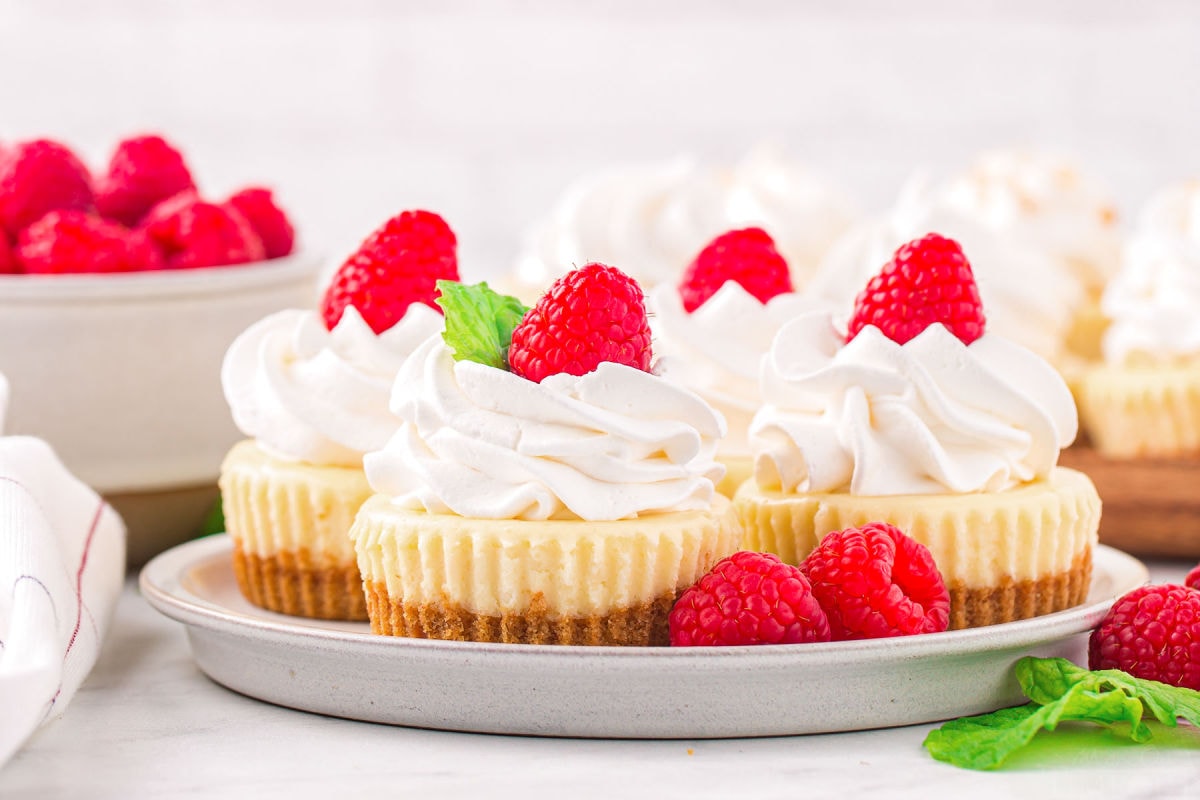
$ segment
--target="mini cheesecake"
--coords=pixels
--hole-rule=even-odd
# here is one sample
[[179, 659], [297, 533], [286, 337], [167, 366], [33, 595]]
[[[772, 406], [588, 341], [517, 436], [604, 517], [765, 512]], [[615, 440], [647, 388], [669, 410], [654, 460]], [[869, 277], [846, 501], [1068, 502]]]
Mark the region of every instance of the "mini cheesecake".
[[664, 513], [616, 521], [479, 519], [400, 508], [381, 495], [365, 503], [351, 531], [374, 633], [451, 640], [537, 644], [609, 645], [667, 645], [667, 617], [678, 596], [722, 558], [737, 549], [739, 535], [726, 498], [717, 496], [711, 510]]

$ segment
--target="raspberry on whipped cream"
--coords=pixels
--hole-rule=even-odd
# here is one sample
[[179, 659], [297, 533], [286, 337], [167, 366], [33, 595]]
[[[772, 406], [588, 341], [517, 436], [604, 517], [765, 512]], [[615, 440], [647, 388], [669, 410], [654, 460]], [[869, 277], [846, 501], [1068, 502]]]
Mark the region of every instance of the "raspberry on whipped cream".
[[891, 211], [881, 218], [855, 225], [830, 248], [805, 291], [847, 315], [858, 292], [899, 246], [930, 231], [939, 231], [958, 241], [969, 255], [991, 329], [1049, 359], [1058, 357], [1075, 311], [1084, 299], [1084, 286], [1073, 273], [1059, 268], [1055, 259], [1015, 236], [993, 230], [952, 205], [921, 175], [909, 180]]
[[312, 310], [286, 310], [270, 315], [244, 331], [227, 352], [222, 371], [222, 382], [236, 425], [269, 453], [281, 459], [322, 465], [361, 466], [363, 454], [382, 447], [400, 423], [387, 408], [393, 381], [405, 358], [423, 341], [442, 330], [442, 315], [425, 304], [413, 303], [395, 325], [377, 336], [354, 307], [349, 305], [332, 331], [327, 330], [320, 314]]
[[572, 517], [596, 521], [628, 518], [654, 512], [710, 508], [715, 484], [723, 470], [712, 458], [724, 430], [723, 420], [697, 396], [661, 377], [622, 365], [605, 363], [583, 377], [558, 373], [538, 384], [506, 371], [468, 361], [455, 361], [445, 343], [435, 336], [424, 343], [405, 364], [397, 377], [391, 408], [401, 422], [400, 429], [381, 451], [367, 454], [364, 463], [370, 485], [404, 507], [468, 517], [538, 520]]
[[491, 291], [486, 285], [467, 287], [442, 281], [440, 304], [446, 312], [446, 334], [429, 338], [405, 362], [396, 379], [390, 408], [402, 424], [383, 450], [367, 454], [363, 462], [370, 485], [402, 507], [475, 518], [535, 520], [559, 519], [622, 520], [655, 513], [708, 510], [724, 468], [713, 459], [725, 429], [724, 419], [696, 394], [639, 366], [605, 360], [579, 375], [562, 370], [530, 379], [481, 353], [480, 343], [507, 352], [521, 325], [541, 314], [572, 330], [574, 314], [585, 314], [589, 325], [602, 327], [604, 313], [641, 316], [634, 328], [646, 325], [640, 289], [629, 281], [635, 301], [590, 307], [572, 304], [573, 291], [599, 275], [630, 281], [621, 271], [593, 263], [561, 277], [519, 324], [512, 324], [519, 301]]

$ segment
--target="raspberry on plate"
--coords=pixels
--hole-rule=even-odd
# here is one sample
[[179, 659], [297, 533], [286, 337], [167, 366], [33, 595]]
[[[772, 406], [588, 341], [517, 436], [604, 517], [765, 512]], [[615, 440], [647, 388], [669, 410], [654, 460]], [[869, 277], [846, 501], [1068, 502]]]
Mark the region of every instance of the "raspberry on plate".
[[1193, 589], [1200, 590], [1200, 565], [1197, 565], [1189, 571], [1185, 578], [1185, 585]]
[[90, 175], [80, 160], [65, 146], [49, 140], [37, 140], [17, 145], [7, 151], [0, 165], [0, 229], [14, 242], [21, 231], [52, 210], [91, 210], [94, 200]]
[[432, 212], [412, 209], [390, 219], [368, 237], [354, 254], [345, 261], [335, 274], [323, 298], [321, 310], [327, 328], [332, 330], [340, 320], [346, 306], [353, 306], [377, 335], [387, 330], [403, 317], [411, 303], [420, 302], [442, 312], [434, 301], [438, 295], [436, 283], [439, 279], [458, 281], [456, 237], [443, 218]]
[[120, 142], [110, 160], [106, 174], [96, 180], [96, 205], [101, 215], [130, 227], [137, 226], [154, 205], [182, 192], [195, 189], [193, 178], [180, 152], [160, 136], [151, 135], [129, 138]]
[[271, 190], [259, 187], [248, 187], [234, 194], [225, 202], [242, 214], [259, 236], [263, 244], [266, 258], [271, 259], [285, 256], [291, 253], [294, 246], [295, 234], [294, 227], [283, 210], [275, 203]]
[[826, 615], [811, 592], [809, 582], [799, 569], [783, 562], [774, 554], [740, 551], [721, 560], [699, 581], [682, 594], [669, 615], [669, 633], [671, 646], [713, 646], [804, 643], [830, 641], [830, 628]]
[[161, 256], [144, 234], [80, 211], [55, 211], [47, 214], [21, 233], [16, 253], [22, 271], [33, 274], [110, 273], [159, 269], [161, 265]]
[[846, 340], [852, 340], [866, 325], [873, 325], [895, 343], [904, 344], [935, 323], [940, 323], [967, 345], [984, 334], [985, 319], [977, 285], [970, 265], [958, 242], [932, 233], [899, 247], [892, 258], [857, 297]]
[[928, 549], [888, 523], [875, 522], [827, 534], [800, 566], [812, 585], [813, 594], [828, 615], [832, 640], [870, 639], [946, 631], [949, 621], [949, 593]]
[[550, 375], [564, 373], [578, 376], [592, 371], [602, 362], [614, 362], [649, 372], [651, 363], [651, 334], [641, 288], [632, 278], [616, 268], [597, 263], [590, 263], [561, 276], [526, 314], [513, 333], [508, 364], [513, 372], [538, 383]]
[[685, 311], [694, 312], [729, 280], [735, 281], [750, 294], [764, 304], [775, 296], [794, 291], [788, 265], [777, 249], [773, 240], [766, 231], [758, 226], [739, 230], [732, 230], [718, 236], [705, 247], [686, 270], [679, 288]]
[[183, 269], [240, 264], [264, 260], [263, 243], [242, 215], [234, 209], [201, 200], [194, 192], [185, 191], [156, 205], [146, 216], [141, 226], [151, 240], [163, 253], [166, 267], [170, 269]]
[[1116, 601], [1089, 639], [1089, 669], [1118, 669], [1136, 677], [1200, 691], [1200, 591], [1180, 585], [1146, 585], [1133, 590]]

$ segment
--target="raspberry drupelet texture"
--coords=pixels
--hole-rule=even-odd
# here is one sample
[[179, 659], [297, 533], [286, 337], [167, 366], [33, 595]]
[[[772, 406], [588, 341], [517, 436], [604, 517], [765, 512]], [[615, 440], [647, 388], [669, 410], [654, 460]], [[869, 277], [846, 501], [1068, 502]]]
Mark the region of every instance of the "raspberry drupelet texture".
[[614, 362], [649, 372], [651, 364], [651, 336], [642, 290], [634, 280], [617, 268], [591, 262], [560, 277], [526, 314], [513, 333], [508, 365], [513, 372], [535, 382], [554, 374], [582, 375], [594, 370], [602, 362]]
[[96, 181], [96, 206], [102, 216], [130, 227], [136, 226], [155, 205], [182, 192], [195, 189], [195, 183], [181, 153], [160, 136], [150, 135], [126, 139], [120, 142], [110, 160], [106, 173]]
[[935, 323], [941, 323], [966, 345], [983, 336], [985, 321], [977, 285], [970, 265], [958, 243], [950, 239], [932, 233], [899, 247], [890, 260], [857, 297], [846, 340], [852, 340], [866, 325], [873, 325], [895, 343], [904, 344]]
[[669, 633], [671, 646], [690, 646], [782, 644], [830, 641], [830, 629], [826, 615], [811, 592], [808, 581], [798, 568], [784, 563], [774, 554], [740, 551], [719, 561], [701, 580], [684, 592], [674, 606], [669, 618]]
[[230, 265], [260, 261], [265, 257], [261, 241], [248, 222], [234, 209], [201, 200], [194, 192], [185, 191], [156, 205], [146, 216], [141, 227], [163, 254], [167, 268], [184, 269]]
[[16, 145], [7, 151], [0, 165], [0, 230], [8, 236], [10, 242], [15, 242], [20, 232], [51, 211], [60, 210], [90, 211], [93, 207], [94, 200], [91, 177], [82, 162], [65, 146], [49, 140], [36, 140]]
[[321, 310], [327, 328], [332, 330], [340, 320], [346, 306], [354, 306], [375, 333], [382, 333], [401, 319], [412, 303], [421, 302], [442, 313], [434, 301], [438, 295], [437, 280], [459, 280], [455, 235], [442, 217], [429, 211], [416, 210], [404, 212], [390, 219], [368, 237], [337, 271], [323, 298]]
[[832, 640], [870, 639], [946, 631], [949, 620], [949, 593], [928, 549], [890, 524], [877, 522], [827, 534], [799, 567], [811, 583], [814, 596], [828, 615]]
[[1148, 585], [1137, 588], [1118, 599], [1089, 638], [1089, 668], [1094, 669], [1118, 669], [1137, 677], [1200, 691], [1200, 591], [1187, 586], [1171, 585]]
[[129, 230], [120, 225], [80, 211], [54, 211], [44, 216], [21, 233], [16, 253], [21, 271], [32, 274], [109, 273], [162, 269], [162, 256], [142, 232]]
[[772, 238], [763, 228], [753, 227], [729, 231], [717, 237], [705, 247], [686, 270], [679, 288], [685, 310], [691, 312], [696, 310], [730, 280], [737, 282], [750, 294], [764, 304], [775, 296], [794, 291], [787, 262], [779, 253]]
[[250, 224], [263, 243], [266, 258], [271, 259], [288, 255], [293, 251], [295, 236], [294, 227], [283, 210], [275, 202], [271, 190], [259, 187], [249, 187], [236, 193], [229, 198], [226, 204], [237, 210]]

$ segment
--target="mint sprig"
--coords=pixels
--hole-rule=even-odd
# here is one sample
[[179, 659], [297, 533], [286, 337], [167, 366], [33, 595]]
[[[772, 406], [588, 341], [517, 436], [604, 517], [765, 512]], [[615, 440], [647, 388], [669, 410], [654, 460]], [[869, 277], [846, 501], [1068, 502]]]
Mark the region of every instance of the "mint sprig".
[[505, 370], [509, 369], [507, 356], [514, 330], [529, 309], [517, 298], [497, 293], [484, 282], [469, 286], [455, 281], [439, 280], [436, 285], [441, 294], [435, 301], [443, 309], [445, 320], [443, 339], [452, 350], [456, 361], [468, 360]]
[[1088, 671], [1063, 658], [1045, 659], [1026, 657], [1016, 663], [1015, 674], [1022, 689], [1032, 702], [1022, 707], [1002, 709], [993, 713], [953, 720], [928, 734], [923, 744], [934, 758], [960, 767], [983, 770], [998, 767], [1013, 753], [1028, 744], [1040, 730], [1053, 731], [1061, 722], [1078, 721], [1110, 726], [1114, 732], [1125, 732], [1133, 742], [1142, 743], [1150, 742], [1153, 735], [1143, 719], [1146, 712], [1165, 725], [1175, 727], [1180, 718], [1200, 727], [1200, 692], [1133, 677], [1118, 670]]

